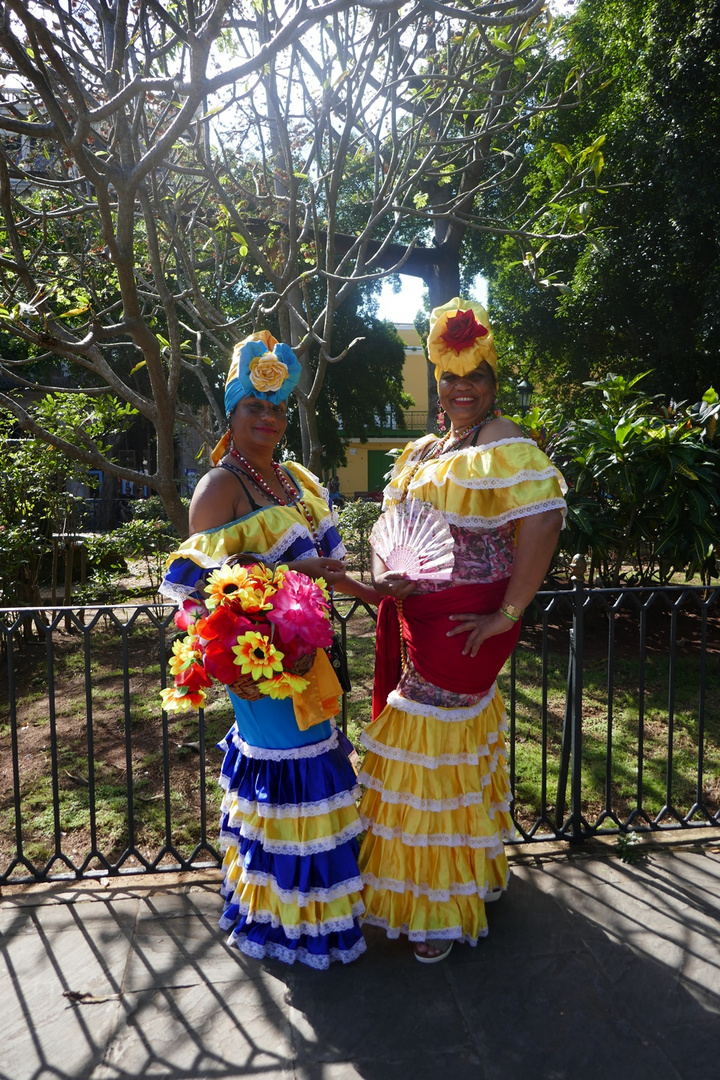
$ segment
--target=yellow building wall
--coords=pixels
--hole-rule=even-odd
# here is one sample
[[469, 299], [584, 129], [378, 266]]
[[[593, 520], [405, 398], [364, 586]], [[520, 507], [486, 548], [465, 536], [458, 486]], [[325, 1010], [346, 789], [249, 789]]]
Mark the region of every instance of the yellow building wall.
[[[386, 455], [390, 450], [403, 448], [409, 440], [408, 434], [398, 432], [397, 436], [390, 434], [386, 436], [371, 438], [364, 444], [358, 439], [351, 440], [346, 450], [348, 464], [337, 472], [340, 483], [340, 491], [347, 498], [353, 498], [356, 494], [368, 492], [382, 486], [382, 482], [373, 482], [379, 469], [387, 473], [392, 466], [392, 458], [388, 456], [382, 463], [378, 455]], [[413, 324], [396, 324], [397, 330], [406, 347], [405, 363], [403, 370], [403, 389], [414, 398], [415, 404], [406, 411], [406, 422], [409, 428], [424, 430], [427, 411], [427, 365], [419, 336]]]

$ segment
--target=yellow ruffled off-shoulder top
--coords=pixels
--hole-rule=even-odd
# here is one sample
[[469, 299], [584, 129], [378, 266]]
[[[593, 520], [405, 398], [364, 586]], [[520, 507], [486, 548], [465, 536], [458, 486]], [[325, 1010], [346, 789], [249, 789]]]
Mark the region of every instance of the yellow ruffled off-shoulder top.
[[461, 528], [489, 530], [555, 508], [566, 512], [565, 494], [567, 487], [561, 473], [531, 438], [520, 435], [490, 443], [469, 447], [438, 457], [426, 457], [438, 437], [430, 435], [407, 445], [397, 461], [390, 480], [384, 492], [384, 508], [391, 508], [406, 496], [428, 502], [439, 510], [449, 523]]

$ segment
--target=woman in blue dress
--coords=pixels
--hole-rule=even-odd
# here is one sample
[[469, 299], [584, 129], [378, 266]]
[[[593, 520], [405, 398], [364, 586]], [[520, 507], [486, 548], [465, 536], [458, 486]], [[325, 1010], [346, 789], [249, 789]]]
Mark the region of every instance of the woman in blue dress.
[[[351, 962], [366, 949], [359, 925], [363, 910], [357, 860], [360, 825], [356, 804], [360, 789], [346, 750], [350, 746], [331, 721], [337, 712], [341, 689], [324, 651], [319, 649], [304, 693], [283, 700], [247, 698], [243, 679], [229, 689], [236, 720], [221, 746], [225, 753], [219, 781], [224, 790], [220, 829], [224, 876], [222, 888], [224, 911], [219, 925], [229, 932], [229, 941], [248, 955], [325, 968], [333, 961]], [[199, 482], [190, 506], [190, 538], [171, 556], [162, 591], [180, 602], [201, 596], [209, 573], [230, 561], [282, 563], [314, 579], [322, 577], [332, 589], [378, 602], [373, 590], [345, 574], [343, 546], [324, 490], [312, 474], [293, 461], [280, 466], [272, 456], [287, 427], [287, 398], [299, 379], [300, 366], [291, 349], [264, 331], [244, 340], [235, 350], [224, 397], [229, 430], [213, 452], [214, 467]]]

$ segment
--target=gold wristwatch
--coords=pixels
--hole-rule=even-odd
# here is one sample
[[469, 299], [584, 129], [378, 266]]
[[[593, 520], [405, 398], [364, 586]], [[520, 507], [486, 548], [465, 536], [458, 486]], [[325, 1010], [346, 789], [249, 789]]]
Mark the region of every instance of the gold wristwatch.
[[523, 614], [525, 609], [509, 603], [508, 602], [504, 602], [499, 609], [504, 615], [513, 621], [518, 621]]

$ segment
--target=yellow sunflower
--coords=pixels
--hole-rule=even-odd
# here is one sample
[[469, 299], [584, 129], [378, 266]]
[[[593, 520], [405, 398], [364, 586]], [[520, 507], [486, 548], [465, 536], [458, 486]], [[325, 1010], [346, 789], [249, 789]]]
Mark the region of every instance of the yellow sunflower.
[[238, 638], [238, 645], [231, 648], [236, 655], [235, 663], [239, 665], [242, 674], [251, 674], [253, 679], [257, 681], [262, 678], [271, 680], [276, 673], [282, 671], [282, 661], [285, 655], [274, 647], [269, 638], [255, 631], [248, 631], [243, 636]]
[[212, 609], [225, 602], [236, 598], [238, 591], [247, 586], [250, 574], [247, 566], [225, 564], [212, 572], [207, 581], [206, 587], [207, 603], [208, 608]]
[[169, 666], [173, 677], [190, 667], [194, 663], [198, 662], [201, 655], [198, 638], [188, 634], [185, 638], [176, 640], [173, 644], [172, 651], [173, 655], [170, 657]]
[[283, 671], [269, 681], [258, 683], [257, 689], [263, 694], [274, 699], [284, 699], [294, 693], [301, 693], [309, 685], [309, 681], [301, 676], [295, 675], [289, 672]]
[[205, 694], [202, 689], [192, 690], [186, 687], [173, 687], [164, 688], [160, 691], [163, 704], [163, 708], [166, 712], [179, 711], [195, 711], [203, 707], [205, 702]]
[[319, 577], [314, 580], [314, 584], [319, 587], [326, 601], [329, 602], [330, 600], [330, 593], [326, 582], [323, 577]]

